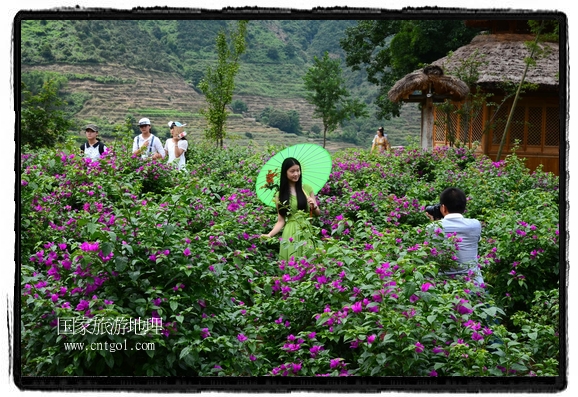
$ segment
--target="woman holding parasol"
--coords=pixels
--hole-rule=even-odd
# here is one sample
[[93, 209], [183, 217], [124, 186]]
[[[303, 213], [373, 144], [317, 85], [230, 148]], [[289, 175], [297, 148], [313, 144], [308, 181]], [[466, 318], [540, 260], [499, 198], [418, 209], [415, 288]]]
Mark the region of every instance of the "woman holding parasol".
[[278, 216], [277, 221], [272, 230], [267, 234], [263, 234], [262, 237], [267, 238], [271, 238], [283, 230], [279, 255], [280, 259], [288, 260], [291, 256], [295, 255], [300, 256], [303, 252], [303, 245], [296, 248], [282, 242], [291, 241], [297, 237], [306, 235], [310, 225], [306, 215], [312, 215], [319, 216], [320, 212], [314, 192], [312, 187], [302, 183], [302, 178], [301, 165], [297, 159], [290, 157], [284, 160], [281, 167], [279, 189], [276, 200]]
[[283, 259], [287, 260], [293, 255], [301, 256], [305, 253], [304, 249], [306, 244], [310, 249], [313, 245], [311, 239], [314, 233], [310, 221], [311, 216], [320, 216], [320, 210], [315, 196], [325, 185], [332, 170], [332, 158], [325, 148], [315, 144], [303, 143], [288, 147], [277, 153], [267, 161], [260, 171], [256, 181], [256, 192], [260, 200], [267, 205], [277, 209], [277, 221], [272, 230], [267, 234], [262, 234], [262, 238], [271, 238], [283, 230], [279, 256]]

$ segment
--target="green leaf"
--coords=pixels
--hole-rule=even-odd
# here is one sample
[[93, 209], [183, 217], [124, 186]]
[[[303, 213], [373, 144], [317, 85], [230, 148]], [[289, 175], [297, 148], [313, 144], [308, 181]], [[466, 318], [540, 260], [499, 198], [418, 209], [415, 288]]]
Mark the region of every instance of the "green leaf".
[[172, 235], [176, 228], [173, 224], [168, 224], [163, 227], [166, 235], [168, 236]]
[[126, 257], [116, 256], [115, 259], [115, 268], [117, 272], [122, 272], [125, 270], [128, 260]]
[[183, 359], [185, 356], [189, 355], [190, 351], [191, 351], [191, 347], [190, 346], [186, 346], [181, 352], [179, 356], [179, 359]]
[[104, 242], [101, 246], [102, 253], [105, 257], [109, 255], [113, 250], [114, 246], [111, 242]]

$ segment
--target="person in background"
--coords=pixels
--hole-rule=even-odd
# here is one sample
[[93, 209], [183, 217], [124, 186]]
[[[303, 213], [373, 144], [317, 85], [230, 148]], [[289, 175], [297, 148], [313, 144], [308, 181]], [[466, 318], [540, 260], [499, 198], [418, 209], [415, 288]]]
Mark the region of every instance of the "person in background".
[[168, 163], [175, 163], [176, 167], [181, 171], [185, 166], [186, 162], [185, 153], [188, 148], [188, 142], [186, 138], [186, 133], [183, 129], [186, 124], [182, 124], [177, 121], [169, 121], [168, 123], [172, 138], [168, 139], [167, 140], [164, 148], [168, 156]]
[[85, 133], [87, 141], [80, 146], [81, 151], [84, 155], [84, 156], [93, 160], [98, 160], [101, 156], [108, 148], [98, 139], [98, 134], [99, 128], [94, 124], [88, 124], [85, 128]]
[[[306, 215], [311, 215], [320, 216], [320, 211], [312, 187], [306, 184], [302, 184], [301, 166], [298, 160], [289, 156], [283, 161], [280, 174], [279, 191], [276, 198], [277, 203], [278, 219], [272, 230], [267, 234], [260, 235], [263, 238], [270, 238], [274, 236], [283, 229], [282, 238], [279, 255], [279, 259], [288, 260], [292, 256], [301, 256], [304, 252], [304, 247], [300, 246], [296, 251], [293, 247], [293, 244], [283, 244], [284, 241], [290, 241], [310, 227], [309, 221]], [[303, 212], [302, 216], [295, 216], [299, 212]]]
[[[484, 287], [484, 282], [478, 262], [478, 244], [481, 238], [481, 232], [482, 226], [479, 220], [471, 218], [465, 218], [463, 215], [466, 209], [467, 198], [463, 191], [454, 187], [449, 187], [440, 194], [439, 210], [443, 217], [440, 222], [445, 237], [454, 234], [461, 240], [457, 242], [458, 249], [456, 253], [458, 265], [457, 267], [443, 272], [441, 274], [450, 276], [463, 275], [469, 275], [475, 282], [479, 286]], [[426, 214], [431, 221], [435, 220], [434, 216], [426, 211]]]
[[165, 157], [166, 153], [160, 140], [151, 133], [151, 124], [149, 118], [141, 118], [139, 121], [139, 126], [141, 134], [135, 137], [133, 141], [133, 154], [139, 155], [143, 158], [151, 157], [153, 159], [157, 160]]
[[380, 126], [372, 142], [371, 154], [377, 146], [379, 153], [383, 153], [391, 148], [386, 134], [384, 134], [384, 128]]

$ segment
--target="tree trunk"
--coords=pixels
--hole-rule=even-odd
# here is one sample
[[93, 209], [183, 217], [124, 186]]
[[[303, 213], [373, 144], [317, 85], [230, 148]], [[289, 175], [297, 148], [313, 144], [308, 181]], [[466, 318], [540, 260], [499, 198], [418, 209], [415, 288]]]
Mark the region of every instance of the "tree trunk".
[[[506, 138], [517, 103], [521, 90], [525, 80], [526, 75], [530, 65], [530, 62], [526, 61], [526, 65], [515, 95], [511, 109], [502, 135], [500, 145], [496, 157], [496, 162], [499, 162], [505, 142]], [[534, 59], [535, 47], [538, 42], [540, 34], [540, 30], [536, 35], [536, 36], [532, 50], [529, 58]]]

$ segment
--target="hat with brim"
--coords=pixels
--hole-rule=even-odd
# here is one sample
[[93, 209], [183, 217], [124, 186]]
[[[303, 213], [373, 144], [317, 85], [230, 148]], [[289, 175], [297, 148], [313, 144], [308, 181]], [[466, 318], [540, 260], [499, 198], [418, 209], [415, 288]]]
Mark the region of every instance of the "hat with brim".
[[169, 121], [168, 124], [169, 128], [172, 128], [174, 126], [178, 127], [182, 127], [186, 126], [186, 122], [185, 124], [183, 124], [177, 121]]
[[98, 127], [94, 124], [89, 124], [85, 127], [85, 131], [90, 129], [91, 130], [95, 131], [96, 132], [100, 131], [99, 130]]
[[149, 119], [147, 118], [141, 118], [139, 121], [139, 126], [144, 125], [150, 125], [151, 123]]

